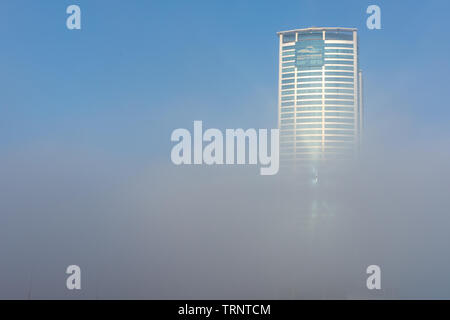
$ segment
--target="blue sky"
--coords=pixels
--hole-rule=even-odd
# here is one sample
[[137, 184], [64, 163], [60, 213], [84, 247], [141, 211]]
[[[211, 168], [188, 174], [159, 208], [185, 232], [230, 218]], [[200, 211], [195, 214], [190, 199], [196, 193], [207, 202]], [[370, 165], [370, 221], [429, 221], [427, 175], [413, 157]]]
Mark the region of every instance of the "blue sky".
[[[193, 120], [203, 120], [205, 127], [232, 128], [276, 128], [277, 114], [277, 31], [314, 26], [358, 27], [360, 34], [360, 60], [364, 75], [367, 132], [391, 142], [398, 120], [407, 129], [399, 136], [413, 141], [448, 133], [449, 101], [449, 38], [446, 22], [450, 6], [447, 1], [300, 1], [103, 1], [97, 0], [43, 1], [7, 0], [0, 2], [0, 32], [2, 43], [0, 54], [0, 144], [3, 153], [47, 147], [102, 152], [112, 155], [137, 159], [143, 162], [167, 161], [171, 146], [169, 138], [173, 129], [180, 127], [191, 128]], [[65, 8], [71, 4], [78, 4], [82, 11], [82, 31], [67, 31]], [[379, 4], [382, 14], [382, 30], [371, 31], [366, 28], [366, 7], [371, 4]]]
[[[353, 292], [353, 282], [365, 290], [365, 267], [373, 263], [382, 265], [385, 292], [405, 298], [448, 298], [449, 281], [445, 277], [450, 265], [447, 253], [450, 200], [448, 196], [450, 177], [448, 145], [450, 140], [449, 119], [449, 1], [351, 0], [270, 1], [260, 0], [156, 1], [140, 0], [0, 0], [0, 254], [3, 258], [0, 276], [0, 298], [27, 298], [32, 274], [33, 298], [73, 298], [64, 288], [66, 266], [73, 263], [81, 265], [85, 276], [81, 298], [279, 298], [277, 289], [287, 293], [297, 286], [311, 299], [337, 284], [345, 294]], [[280, 183], [235, 169], [217, 172], [203, 168], [175, 167], [170, 160], [171, 132], [180, 127], [191, 129], [194, 120], [203, 120], [205, 128], [275, 128], [277, 123], [278, 42], [277, 31], [313, 26], [358, 27], [360, 38], [360, 64], [364, 74], [366, 145], [377, 155], [362, 163], [361, 169], [338, 174], [315, 190], [295, 179]], [[66, 29], [66, 7], [77, 3], [82, 9], [82, 31], [71, 31]], [[366, 7], [378, 3], [382, 12], [382, 30], [369, 31], [366, 27]], [[337, 214], [311, 217], [309, 205], [319, 198]], [[428, 152], [443, 153], [433, 158]]]

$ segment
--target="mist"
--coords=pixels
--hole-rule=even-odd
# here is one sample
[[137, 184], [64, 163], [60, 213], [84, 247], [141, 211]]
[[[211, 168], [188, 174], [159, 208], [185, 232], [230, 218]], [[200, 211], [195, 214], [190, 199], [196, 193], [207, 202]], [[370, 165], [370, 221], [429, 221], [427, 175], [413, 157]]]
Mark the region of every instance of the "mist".
[[[448, 251], [450, 218], [449, 180], [450, 170], [449, 153], [441, 141], [419, 140], [399, 146], [373, 134], [364, 143], [360, 156], [353, 161], [317, 166], [319, 183], [313, 184], [311, 166], [292, 172], [282, 167], [277, 176], [259, 176], [258, 166], [175, 166], [169, 162], [145, 163], [92, 150], [70, 148], [51, 144], [30, 147], [2, 156], [0, 170], [0, 299], [335, 299], [429, 299], [450, 299], [450, 282], [446, 274], [450, 267]], [[82, 272], [82, 290], [67, 291], [65, 269], [72, 264], [80, 265]], [[366, 268], [374, 264], [381, 267], [381, 290], [368, 290]]]

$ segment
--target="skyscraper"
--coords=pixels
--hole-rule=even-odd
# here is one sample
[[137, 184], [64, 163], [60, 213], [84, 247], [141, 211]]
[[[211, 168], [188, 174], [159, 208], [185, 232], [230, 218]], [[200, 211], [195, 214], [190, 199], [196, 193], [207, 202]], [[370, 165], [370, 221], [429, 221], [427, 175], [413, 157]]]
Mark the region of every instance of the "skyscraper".
[[362, 76], [359, 67], [357, 30], [353, 28], [312, 28], [285, 31], [279, 32], [279, 98], [278, 109], [280, 136], [280, 155], [283, 162], [304, 163], [304, 160], [325, 160], [351, 156], [357, 151], [361, 138], [363, 110], [362, 101]]

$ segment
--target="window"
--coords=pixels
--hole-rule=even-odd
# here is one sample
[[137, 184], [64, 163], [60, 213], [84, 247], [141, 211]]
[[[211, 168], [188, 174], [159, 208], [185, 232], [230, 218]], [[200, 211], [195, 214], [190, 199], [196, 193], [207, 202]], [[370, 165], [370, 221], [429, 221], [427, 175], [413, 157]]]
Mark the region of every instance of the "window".
[[338, 87], [353, 88], [353, 83], [325, 83], [325, 87]]
[[282, 74], [282, 78], [290, 78], [295, 76], [295, 73], [284, 73], [286, 74]]
[[327, 59], [333, 58], [334, 59], [352, 59], [353, 61], [353, 55], [343, 54], [338, 55], [332, 54], [326, 54], [325, 57]]
[[297, 133], [295, 134], [305, 134], [303, 135], [312, 134], [322, 134], [322, 130], [299, 130], [295, 132]]
[[[303, 153], [305, 154], [297, 153], [296, 154], [296, 158], [308, 159], [312, 159], [317, 158], [317, 155], [315, 154], [309, 154]], [[300, 161], [299, 163], [301, 163]]]
[[327, 111], [340, 111], [353, 112], [354, 110], [354, 108], [352, 107], [333, 106], [329, 107], [331, 106], [326, 106], [325, 109]]
[[[313, 147], [307, 148], [305, 148], [297, 149], [298, 152], [319, 152], [321, 149], [321, 147], [317, 146], [319, 147], [311, 148]], [[311, 154], [310, 156], [312, 156]]]
[[299, 41], [303, 40], [316, 39], [322, 40], [323, 39], [323, 35], [322, 32], [299, 32], [298, 35], [298, 39]]
[[352, 94], [354, 93], [353, 89], [325, 89], [325, 93], [343, 93]]
[[302, 96], [297, 96], [297, 99], [321, 99], [322, 97], [322, 95], [300, 95]]
[[353, 77], [353, 72], [342, 72], [332, 71], [329, 71], [325, 72], [325, 75], [329, 75], [342, 76], [349, 76]]
[[303, 113], [297, 113], [296, 116], [299, 117], [314, 117], [318, 116], [320, 117], [322, 116], [322, 112], [305, 112]]
[[349, 65], [353, 65], [353, 61], [347, 60], [325, 60], [325, 63], [328, 64], [338, 64]]
[[282, 67], [292, 67], [296, 64], [293, 62], [284, 62], [286, 63], [282, 63]]
[[320, 141], [322, 140], [322, 136], [311, 136], [301, 135], [303, 136], [298, 136], [297, 135], [296, 140], [304, 140], [302, 141], [311, 140], [320, 140]]
[[320, 105], [322, 104], [322, 100], [312, 100], [310, 101], [298, 101], [297, 100], [296, 105]]
[[322, 118], [297, 118], [296, 121], [297, 123], [301, 123], [318, 122], [322, 122]]
[[325, 44], [326, 48], [332, 47], [341, 48], [353, 48], [353, 44], [339, 43], [328, 43], [326, 42]]
[[302, 147], [303, 146], [317, 146], [319, 147], [323, 144], [320, 142], [305, 142], [301, 141], [303, 142], [298, 142], [297, 141], [296, 146]]
[[288, 50], [295, 49], [295, 45], [290, 45], [288, 46], [283, 46], [282, 49], [283, 51]]
[[325, 98], [328, 99], [348, 99], [353, 100], [354, 96], [352, 95], [325, 95]]
[[305, 123], [307, 124], [297, 124], [296, 127], [298, 129], [303, 129], [318, 128], [322, 128], [322, 124], [321, 123], [317, 124], [316, 123], [310, 124]]
[[334, 81], [349, 82], [353, 82], [353, 76], [352, 78], [348, 78], [332, 77], [327, 77], [324, 79], [328, 82]]
[[322, 107], [320, 106], [300, 106], [302, 107], [298, 107], [297, 106], [296, 111], [321, 111], [322, 109]]
[[352, 130], [325, 130], [325, 134], [342, 134], [353, 135], [354, 133], [354, 131]]
[[284, 51], [282, 52], [282, 56], [287, 56], [294, 55], [295, 53], [295, 51], [293, 50], [289, 50], [291, 51]]
[[295, 132], [293, 130], [289, 130], [283, 131], [284, 130], [280, 131], [280, 134], [281, 136], [294, 135]]
[[293, 67], [289, 67], [291, 68], [283, 68], [282, 71], [283, 73], [288, 72], [295, 72], [295, 68]]
[[286, 143], [280, 143], [280, 149], [283, 149], [287, 147], [292, 147], [292, 143], [284, 142]]
[[345, 70], [352, 71], [354, 70], [352, 66], [325, 66], [325, 69], [328, 70]]
[[341, 100], [327, 100], [326, 99], [325, 104], [330, 105], [353, 105], [354, 103], [353, 101]]
[[330, 117], [330, 116], [347, 117], [353, 117], [353, 113], [343, 112], [327, 112], [326, 111], [325, 116]]
[[320, 77], [311, 77], [309, 78], [300, 78], [299, 77], [298, 82], [309, 82], [318, 81], [322, 81], [322, 78]]
[[297, 84], [297, 88], [301, 88], [318, 87], [322, 87], [322, 84], [320, 83], [299, 83], [301, 84]]
[[[325, 128], [330, 128], [347, 129], [354, 129], [354, 125], [352, 124], [330, 124], [326, 123], [325, 126]], [[298, 128], [298, 125], [297, 126]]]
[[333, 122], [348, 123], [352, 123], [355, 121], [351, 118], [325, 118], [325, 122]]
[[285, 136], [280, 138], [281, 142], [287, 142], [294, 141], [294, 137], [292, 136]]
[[325, 53], [346, 53], [353, 54], [353, 50], [351, 49], [325, 49]]
[[282, 113], [281, 116], [281, 118], [292, 118], [294, 117], [294, 113]]
[[305, 71], [318, 70], [322, 70], [322, 67], [316, 67], [308, 66], [310, 67], [305, 66], [301, 66], [303, 67], [299, 68], [299, 71]]
[[313, 93], [322, 93], [322, 89], [305, 89], [301, 90], [297, 90], [297, 94]]
[[283, 37], [283, 43], [294, 42], [296, 39], [295, 33], [287, 33], [289, 34], [284, 34]]
[[352, 142], [353, 141], [347, 142], [348, 141], [335, 142], [327, 141], [326, 146], [328, 146], [349, 147], [349, 143], [351, 146]]
[[301, 77], [312, 76], [322, 76], [322, 72], [299, 72], [301, 73], [297, 73], [297, 76]]
[[325, 34], [325, 39], [328, 40], [348, 40], [352, 41], [353, 39], [353, 33], [347, 32], [336, 32], [326, 31]]

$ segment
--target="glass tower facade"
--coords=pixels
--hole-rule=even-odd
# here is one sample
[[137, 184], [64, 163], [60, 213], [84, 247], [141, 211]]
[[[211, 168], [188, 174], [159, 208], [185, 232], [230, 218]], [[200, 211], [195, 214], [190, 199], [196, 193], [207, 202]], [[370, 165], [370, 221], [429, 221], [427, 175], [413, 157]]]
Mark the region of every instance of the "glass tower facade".
[[296, 163], [308, 160], [322, 160], [352, 157], [359, 147], [362, 128], [363, 107], [362, 102], [362, 75], [359, 67], [357, 30], [352, 28], [315, 28], [309, 28], [279, 32], [279, 84], [278, 123], [280, 131], [280, 152], [281, 160], [285, 163]]

